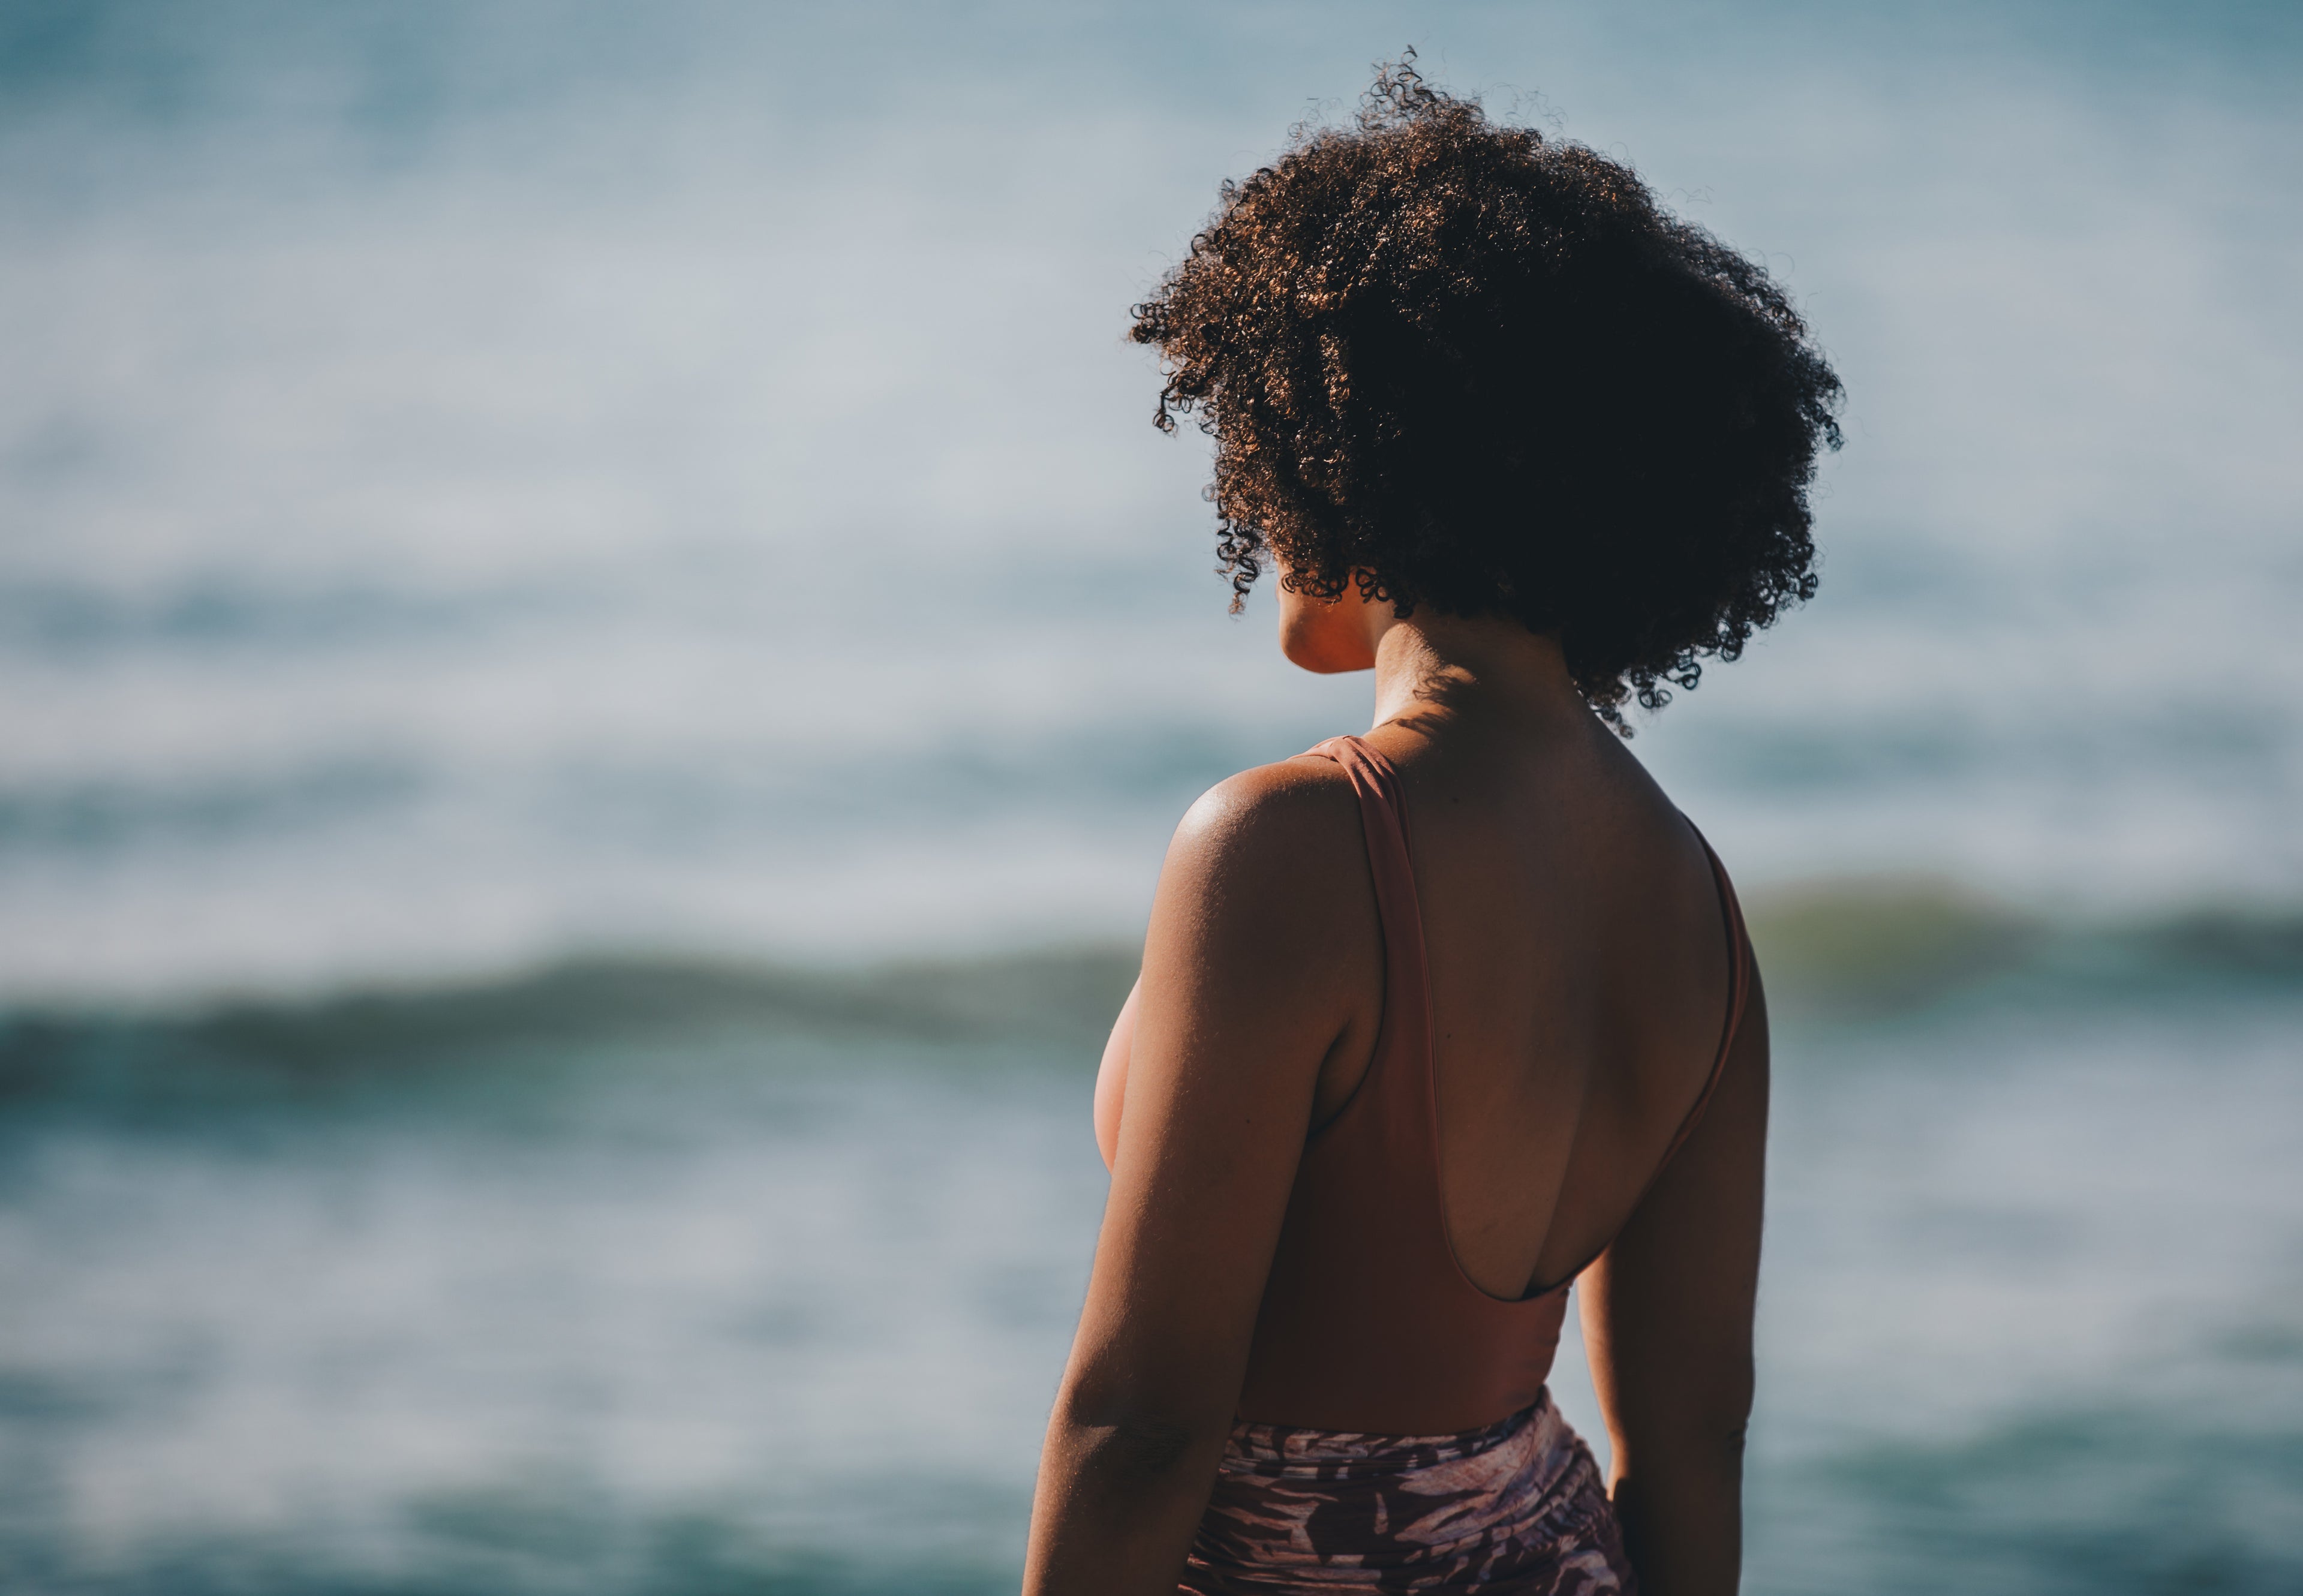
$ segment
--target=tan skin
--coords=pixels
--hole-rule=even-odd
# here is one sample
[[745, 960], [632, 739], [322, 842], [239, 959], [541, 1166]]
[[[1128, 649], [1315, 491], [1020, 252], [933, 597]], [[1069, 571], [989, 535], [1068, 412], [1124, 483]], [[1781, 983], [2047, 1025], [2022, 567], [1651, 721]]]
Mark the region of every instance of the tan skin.
[[[1374, 745], [1398, 767], [1413, 833], [1437, 1018], [1441, 1177], [1452, 1243], [1472, 1281], [1502, 1297], [1555, 1282], [1606, 1246], [1578, 1282], [1584, 1338], [1612, 1445], [1610, 1490], [1645, 1596], [1725, 1596], [1739, 1584], [1742, 1440], [1752, 1389], [1750, 1337], [1760, 1231], [1768, 1061], [1765, 1001], [1757, 988], [1713, 1097], [1692, 1136], [1647, 1186], [1711, 1066], [1729, 993], [1729, 957], [1715, 883], [1701, 847], [1659, 788], [1576, 694], [1556, 642], [1501, 620], [1396, 614], [1385, 602], [1309, 600], [1282, 589], [1281, 645], [1290, 661], [1318, 672], [1375, 670]], [[1042, 1453], [1025, 1579], [1025, 1596], [1173, 1596], [1231, 1424], [1260, 1302], [1304, 1138], [1347, 1100], [1368, 1065], [1380, 1016], [1382, 946], [1355, 796], [1334, 763], [1300, 757], [1234, 776], [1201, 798], [1180, 825], [1161, 874], [1139, 984], [1107, 1054], [1096, 1093], [1096, 1133], [1113, 1177], [1085, 1306]]]

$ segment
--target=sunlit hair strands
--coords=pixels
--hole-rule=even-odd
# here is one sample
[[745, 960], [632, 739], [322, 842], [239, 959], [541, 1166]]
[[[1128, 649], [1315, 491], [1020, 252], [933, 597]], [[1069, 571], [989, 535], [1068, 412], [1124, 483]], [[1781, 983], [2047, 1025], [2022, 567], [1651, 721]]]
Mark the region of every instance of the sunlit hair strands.
[[1160, 426], [1191, 413], [1216, 441], [1213, 486], [1222, 567], [1239, 600], [1274, 557], [1292, 590], [1332, 598], [1354, 585], [1403, 609], [1507, 616], [1559, 639], [1577, 687], [1619, 729], [1627, 698], [1652, 710], [1699, 680], [1703, 656], [1735, 659], [1752, 634], [1817, 589], [1809, 493], [1820, 448], [1838, 446], [1839, 382], [1782, 290], [1762, 266], [1664, 210], [1633, 171], [1582, 146], [1489, 121], [1478, 103], [1432, 89], [1414, 70], [1413, 51], [1380, 72], [1351, 122], [1307, 131], [1273, 165], [1222, 189], [1218, 212], [1149, 300], [1135, 308], [1131, 336], [1163, 357]]

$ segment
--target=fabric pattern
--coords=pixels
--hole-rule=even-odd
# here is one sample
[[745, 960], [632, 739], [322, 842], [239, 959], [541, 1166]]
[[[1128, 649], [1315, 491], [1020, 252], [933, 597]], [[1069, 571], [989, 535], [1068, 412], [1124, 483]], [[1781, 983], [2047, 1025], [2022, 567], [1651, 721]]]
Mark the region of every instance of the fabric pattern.
[[1347, 1592], [1419, 1593], [1470, 1591], [1512, 1596], [1636, 1596], [1636, 1585], [1597, 1465], [1585, 1444], [1557, 1412], [1547, 1391], [1535, 1406], [1491, 1425], [1452, 1436], [1375, 1436], [1260, 1424], [1235, 1427], [1179, 1590], [1192, 1596], [1322, 1596]]

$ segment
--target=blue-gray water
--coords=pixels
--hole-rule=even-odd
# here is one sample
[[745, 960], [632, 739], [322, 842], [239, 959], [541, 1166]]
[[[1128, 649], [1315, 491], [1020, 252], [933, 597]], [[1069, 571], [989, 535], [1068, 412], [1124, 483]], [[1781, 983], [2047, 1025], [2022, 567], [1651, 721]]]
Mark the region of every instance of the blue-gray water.
[[[1014, 1586], [1039, 1427], [1076, 1310], [1102, 1184], [1086, 1124], [1096, 1025], [1130, 977], [1124, 957], [1076, 956], [832, 976], [674, 966], [592, 966], [489, 987], [173, 1021], [21, 1020], [1, 1039], [0, 1264], [11, 1284], [0, 1373], [0, 1579], [21, 1590], [363, 1592], [995, 1591]], [[1759, 1412], [1751, 1460], [1751, 1588], [1761, 1592], [2283, 1592], [2303, 1581], [2303, 939], [2292, 925], [2011, 941], [1994, 971], [1940, 966], [1933, 986], [1881, 988], [1801, 941], [1800, 915], [1853, 941], [1909, 910], [1859, 899], [1761, 919], [1784, 1011]], [[1589, 1428], [1592, 1399], [1572, 1351], [1556, 1380], [1565, 1406]]]
[[2288, 5], [1278, 5], [143, 4], [0, 4], [0, 1587], [128, 1592], [977, 1591], [1013, 1580], [1029, 1476], [1101, 1199], [1085, 1094], [1168, 826], [1206, 782], [1365, 722], [1365, 682], [1288, 673], [1261, 605], [1223, 615], [1195, 442], [1151, 430], [1152, 371], [1118, 333], [1214, 192], [1408, 42], [1438, 80], [1633, 158], [1674, 203], [1780, 271], [1849, 379], [1848, 445], [1821, 485], [1822, 595], [1641, 731], [1635, 745], [1720, 847], [1752, 902], [1784, 1014], [1750, 1577], [1758, 1592], [2293, 1592], [2303, 1572], [2303, 13]]

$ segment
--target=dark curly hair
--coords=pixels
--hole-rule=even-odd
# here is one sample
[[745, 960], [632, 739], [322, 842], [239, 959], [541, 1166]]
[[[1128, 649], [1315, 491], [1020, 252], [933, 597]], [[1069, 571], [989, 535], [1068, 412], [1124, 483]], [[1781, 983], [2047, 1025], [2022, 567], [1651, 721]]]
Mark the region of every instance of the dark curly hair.
[[1579, 690], [1619, 730], [1627, 697], [1652, 710], [1698, 680], [1703, 654], [1734, 660], [1752, 633], [1817, 589], [1809, 494], [1820, 443], [1837, 448], [1840, 383], [1765, 268], [1663, 209], [1632, 170], [1584, 147], [1489, 122], [1479, 105], [1427, 87], [1409, 53], [1380, 72], [1353, 123], [1298, 132], [1287, 153], [1243, 182], [1224, 182], [1216, 215], [1135, 317], [1131, 337], [1160, 351], [1165, 376], [1157, 424], [1193, 411], [1217, 443], [1211, 498], [1235, 612], [1272, 554], [1289, 590], [1334, 599], [1350, 584], [1401, 609], [1509, 617], [1558, 639]]

